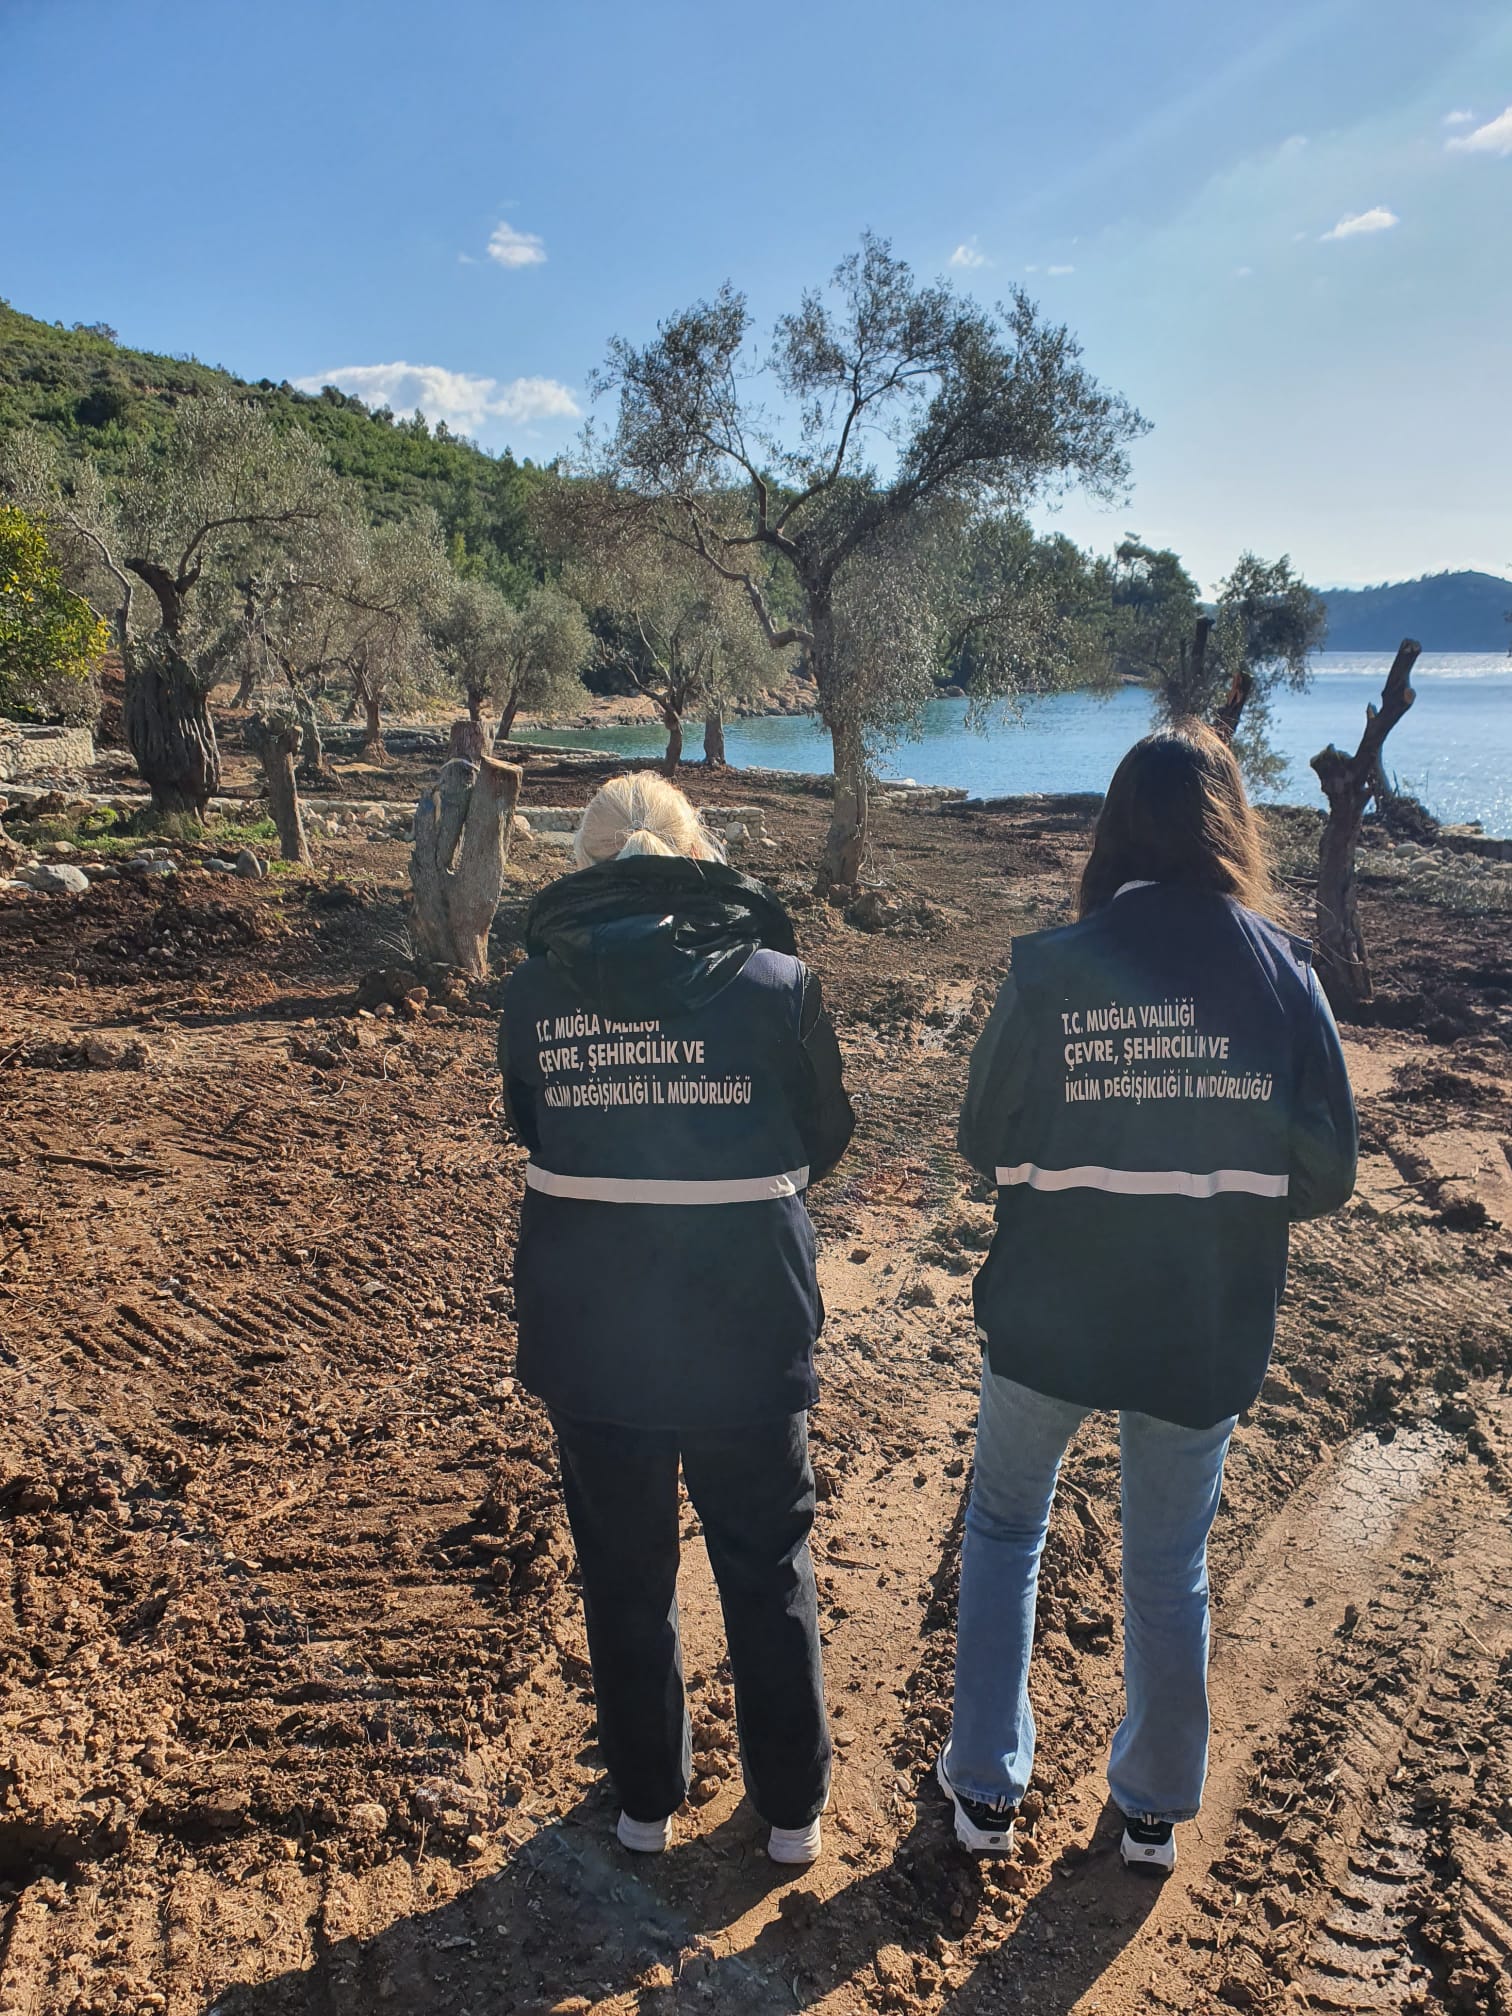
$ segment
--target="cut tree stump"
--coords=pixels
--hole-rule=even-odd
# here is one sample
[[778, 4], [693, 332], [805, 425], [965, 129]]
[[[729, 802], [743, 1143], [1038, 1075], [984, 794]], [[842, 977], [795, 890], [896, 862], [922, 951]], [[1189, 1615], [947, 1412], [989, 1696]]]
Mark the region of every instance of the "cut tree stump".
[[249, 716], [244, 729], [245, 744], [261, 764], [267, 786], [271, 813], [279, 835], [282, 859], [308, 866], [312, 860], [303, 821], [297, 786], [296, 757], [302, 742], [302, 726], [296, 714], [285, 712]]
[[502, 891], [522, 773], [519, 767], [486, 759], [478, 765], [458, 759], [446, 762], [436, 783], [420, 800], [415, 813], [410, 867], [415, 935], [419, 954], [428, 961], [461, 969], [473, 978], [486, 978], [488, 937]]
[[1366, 947], [1358, 918], [1356, 854], [1364, 812], [1380, 784], [1382, 750], [1388, 734], [1412, 706], [1416, 697], [1408, 679], [1421, 648], [1415, 640], [1402, 640], [1383, 689], [1381, 705], [1368, 704], [1366, 727], [1353, 757], [1330, 744], [1311, 760], [1329, 805], [1320, 845], [1316, 911], [1317, 966], [1330, 1002], [1339, 1012], [1353, 1012], [1373, 1001], [1373, 986]]
[[459, 759], [476, 764], [491, 756], [494, 739], [493, 732], [488, 723], [479, 718], [464, 717], [453, 722], [450, 729], [447, 756], [449, 760]]

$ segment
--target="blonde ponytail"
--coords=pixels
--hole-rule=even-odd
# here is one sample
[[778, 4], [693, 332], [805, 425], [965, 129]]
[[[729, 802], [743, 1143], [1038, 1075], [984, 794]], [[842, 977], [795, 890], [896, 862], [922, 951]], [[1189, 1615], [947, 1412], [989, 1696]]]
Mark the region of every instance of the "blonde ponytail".
[[683, 793], [658, 774], [649, 772], [624, 774], [607, 782], [585, 808], [573, 844], [574, 864], [581, 869], [611, 859], [650, 855], [722, 860], [724, 852]]

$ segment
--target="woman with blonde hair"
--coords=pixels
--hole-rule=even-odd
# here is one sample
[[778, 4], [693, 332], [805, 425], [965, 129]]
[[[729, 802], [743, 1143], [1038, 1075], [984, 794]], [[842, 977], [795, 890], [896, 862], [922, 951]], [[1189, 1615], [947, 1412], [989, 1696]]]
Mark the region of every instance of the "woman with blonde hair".
[[791, 924], [772, 894], [731, 868], [686, 797], [662, 777], [642, 772], [612, 779], [586, 807], [574, 841], [575, 871], [541, 891], [530, 910], [525, 958], [508, 983], [499, 1043], [509, 1115], [529, 1154], [514, 1281], [520, 1378], [551, 1410], [581, 1574], [602, 1752], [621, 1803], [618, 1839], [636, 1852], [665, 1850], [690, 1781], [691, 1750], [678, 1632], [679, 1467], [700, 1519], [725, 1618], [745, 1781], [777, 1862], [810, 1862], [818, 1855], [831, 1763], [809, 1537], [815, 1504], [806, 1415], [817, 1396], [812, 1357], [823, 1314], [805, 1192], [841, 1159], [853, 1127], [836, 1040], [815, 978], [796, 957]]
[[963, 1546], [953, 1730], [937, 1766], [961, 1843], [975, 1852], [1008, 1852], [1036, 1741], [1027, 1687], [1039, 1565], [1064, 1448], [1090, 1410], [1117, 1409], [1121, 1434], [1126, 1713], [1111, 1748], [1108, 1785], [1125, 1821], [1120, 1852], [1127, 1865], [1165, 1873], [1175, 1865], [1174, 1827], [1198, 1812], [1208, 1749], [1206, 1551], [1231, 1433], [1264, 1379], [1285, 1279], [1289, 1223], [1338, 1209], [1353, 1190], [1357, 1126], [1340, 1041], [1305, 945], [1274, 924], [1263, 836], [1228, 744], [1198, 726], [1146, 738], [1125, 755], [1108, 789], [1081, 884], [1078, 922], [1014, 941], [1011, 972], [973, 1056], [959, 1139], [962, 1154], [998, 1187], [996, 1236], [973, 1290], [985, 1350], [974, 1475]]

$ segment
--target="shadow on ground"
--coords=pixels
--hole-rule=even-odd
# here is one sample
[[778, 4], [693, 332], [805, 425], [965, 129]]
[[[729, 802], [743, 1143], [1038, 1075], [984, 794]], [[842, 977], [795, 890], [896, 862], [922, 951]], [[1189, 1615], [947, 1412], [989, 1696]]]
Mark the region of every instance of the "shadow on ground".
[[[257, 1985], [233, 1984], [206, 2006], [202, 2016], [375, 2016], [375, 2012], [445, 2012], [445, 2016], [542, 2016], [609, 2003], [640, 2016], [684, 2009], [747, 2016], [804, 2008], [848, 1984], [870, 2007], [943, 2009], [957, 2016], [1008, 2006], [1032, 2008], [1037, 2016], [1064, 2016], [1144, 1924], [1159, 1897], [1159, 1887], [1120, 1870], [1108, 1814], [1087, 1852], [1066, 1865], [1028, 1906], [951, 1843], [941, 1810], [924, 1790], [914, 1822], [891, 1862], [824, 1899], [765, 1858], [760, 1825], [744, 1804], [712, 1833], [683, 1843], [654, 1863], [625, 1854], [613, 1842], [608, 1797], [599, 1790], [523, 1846], [508, 1867], [434, 1909], [403, 1916], [374, 1938], [330, 1938], [311, 1967]], [[743, 1951], [717, 1954], [711, 1941], [781, 1889], [777, 1910]], [[963, 1980], [960, 1942], [973, 1933], [992, 1942]], [[1007, 1919], [994, 1940], [994, 1917]]]

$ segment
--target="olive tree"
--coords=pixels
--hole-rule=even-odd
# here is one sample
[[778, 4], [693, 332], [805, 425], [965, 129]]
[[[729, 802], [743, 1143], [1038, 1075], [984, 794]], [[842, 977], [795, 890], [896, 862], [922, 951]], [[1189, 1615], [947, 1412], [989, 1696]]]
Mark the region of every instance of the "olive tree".
[[256, 405], [230, 398], [200, 398], [182, 405], [161, 443], [136, 443], [120, 480], [108, 487], [91, 463], [66, 464], [40, 439], [21, 444], [9, 459], [8, 488], [45, 516], [76, 571], [100, 586], [124, 667], [126, 737], [157, 814], [188, 812], [200, 817], [220, 782], [220, 755], [207, 696], [225, 668], [235, 634], [231, 601], [236, 576], [329, 508], [333, 478], [318, 446], [299, 430], [280, 433]]
[[674, 776], [683, 755], [685, 715], [696, 709], [705, 716], [705, 752], [714, 763], [723, 763], [722, 720], [724, 707], [751, 699], [788, 672], [793, 651], [780, 658], [769, 649], [746, 591], [711, 567], [683, 541], [663, 508], [623, 497], [610, 486], [592, 483], [567, 486], [561, 494], [565, 506], [553, 529], [556, 538], [571, 537], [569, 576], [580, 595], [597, 609], [600, 664], [615, 669], [656, 706], [668, 738], [663, 769]]
[[1200, 602], [1197, 585], [1173, 550], [1154, 548], [1130, 534], [1114, 549], [1109, 578], [1109, 640], [1117, 670], [1151, 682], [1159, 693], [1179, 693], [1190, 674], [1188, 663]]
[[1271, 564], [1246, 551], [1220, 586], [1215, 613], [1196, 617], [1188, 641], [1173, 655], [1168, 651], [1153, 668], [1158, 712], [1164, 721], [1201, 720], [1217, 728], [1233, 745], [1253, 783], [1274, 784], [1285, 768], [1268, 739], [1272, 699], [1279, 690], [1302, 690], [1309, 681], [1311, 655], [1320, 645], [1326, 629], [1326, 608], [1321, 597], [1299, 577], [1287, 556]]
[[531, 588], [521, 608], [506, 607], [489, 689], [499, 713], [499, 737], [508, 740], [518, 713], [523, 710], [549, 716], [570, 712], [583, 698], [582, 673], [592, 652], [592, 639], [579, 602], [558, 585], [550, 582]]
[[[867, 748], [876, 685], [858, 679], [861, 660], [844, 646], [848, 619], [854, 633], [864, 581], [880, 581], [874, 558], [914, 516], [934, 504], [1017, 511], [1033, 498], [1080, 483], [1102, 497], [1119, 494], [1127, 479], [1126, 445], [1144, 424], [1129, 406], [1087, 375], [1069, 331], [1044, 321], [1022, 291], [991, 312], [941, 284], [921, 285], [885, 242], [870, 236], [836, 269], [830, 294], [812, 290], [778, 323], [766, 357], [752, 355], [748, 303], [731, 285], [667, 321], [644, 347], [615, 338], [597, 388], [619, 401], [613, 432], [589, 451], [597, 472], [666, 507], [686, 548], [747, 595], [769, 647], [803, 652], [833, 744], [836, 798], [819, 879], [827, 886], [855, 884], [865, 851]], [[774, 562], [791, 587], [789, 615], [770, 590]], [[762, 380], [775, 396], [775, 409], [762, 402]]]
[[236, 704], [254, 703], [265, 714], [271, 706], [281, 719], [292, 712], [299, 725], [297, 767], [300, 780], [314, 784], [329, 775], [315, 702], [329, 680], [344, 676], [355, 625], [364, 613], [360, 599], [368, 556], [368, 529], [357, 496], [347, 491], [327, 517], [307, 528], [279, 556], [238, 583], [242, 601], [242, 676]]
[[431, 627], [431, 640], [448, 683], [461, 691], [467, 710], [467, 720], [453, 725], [450, 755], [478, 762], [490, 753], [493, 738], [482, 719], [483, 703], [489, 697], [512, 611], [505, 597], [494, 585], [480, 578], [458, 578], [451, 586]]
[[434, 514], [425, 513], [377, 527], [352, 526], [339, 580], [333, 577], [328, 594], [344, 611], [336, 660], [364, 717], [363, 752], [379, 760], [387, 758], [381, 722], [384, 710], [412, 703], [439, 686], [440, 664], [429, 633], [449, 591], [452, 575]]

